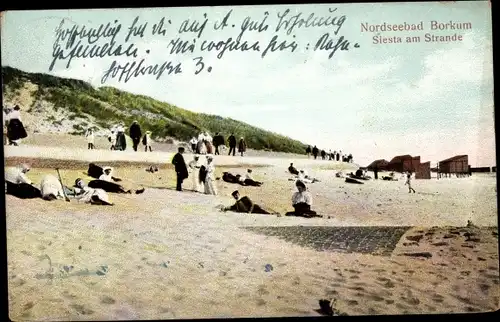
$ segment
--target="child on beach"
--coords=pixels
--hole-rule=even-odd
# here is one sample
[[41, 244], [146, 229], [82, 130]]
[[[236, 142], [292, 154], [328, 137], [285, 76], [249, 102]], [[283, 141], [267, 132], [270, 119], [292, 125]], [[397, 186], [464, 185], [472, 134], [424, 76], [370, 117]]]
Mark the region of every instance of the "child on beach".
[[412, 176], [411, 172], [408, 172], [407, 175], [407, 179], [405, 183], [405, 185], [408, 185], [409, 191], [410, 194], [413, 190], [413, 193], [415, 193], [415, 190], [412, 188], [411, 183], [411, 174]]

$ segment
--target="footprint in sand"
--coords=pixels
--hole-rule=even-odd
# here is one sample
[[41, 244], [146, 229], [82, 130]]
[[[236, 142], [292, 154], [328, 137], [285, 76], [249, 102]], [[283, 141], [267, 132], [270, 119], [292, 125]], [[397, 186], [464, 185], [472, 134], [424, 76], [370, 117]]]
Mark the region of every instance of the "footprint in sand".
[[348, 300], [346, 303], [350, 306], [357, 305], [359, 304], [358, 301], [354, 300]]
[[176, 294], [178, 295], [174, 295], [172, 298], [173, 300], [177, 302], [182, 301], [185, 297], [185, 296], [181, 294]]
[[335, 296], [339, 294], [338, 291], [334, 290], [326, 290], [326, 295], [333, 296]]
[[442, 303], [444, 301], [444, 297], [442, 295], [435, 293], [434, 293], [431, 298], [432, 300], [433, 301], [437, 303]]
[[27, 303], [23, 306], [23, 310], [31, 310], [34, 306], [35, 304], [33, 302], [29, 302]]
[[85, 306], [78, 304], [71, 304], [70, 307], [77, 311], [77, 313], [84, 315], [90, 315], [94, 313], [94, 311], [85, 307]]
[[384, 298], [378, 295], [374, 294], [371, 294], [367, 296], [366, 295], [367, 299], [372, 300], [377, 302], [381, 302], [384, 301]]
[[355, 286], [351, 287], [349, 287], [347, 288], [353, 290], [358, 291], [365, 291], [365, 288], [360, 286]]
[[266, 288], [266, 286], [262, 284], [263, 285], [260, 285], [257, 291], [258, 294], [261, 295], [261, 296], [270, 294], [270, 293]]
[[435, 312], [436, 310], [436, 308], [432, 306], [428, 305], [424, 306], [431, 312]]
[[72, 294], [68, 291], [67, 290], [62, 293], [62, 294], [65, 298], [70, 299], [76, 299], [77, 297], [76, 295]]
[[491, 286], [487, 284], [482, 283], [478, 285], [480, 289], [484, 294], [488, 294], [489, 288], [490, 290]]
[[101, 303], [106, 304], [115, 304], [116, 302], [116, 300], [111, 297], [107, 296], [103, 296], [101, 299]]
[[467, 311], [465, 312], [480, 312], [481, 310], [481, 309], [469, 306], [467, 306], [465, 310]]
[[394, 300], [385, 300], [385, 303], [388, 304], [393, 304], [394, 302]]
[[257, 306], [263, 306], [267, 304], [267, 302], [262, 299], [258, 299], [256, 302]]
[[357, 275], [354, 275], [350, 276], [350, 279], [359, 279], [361, 278]]

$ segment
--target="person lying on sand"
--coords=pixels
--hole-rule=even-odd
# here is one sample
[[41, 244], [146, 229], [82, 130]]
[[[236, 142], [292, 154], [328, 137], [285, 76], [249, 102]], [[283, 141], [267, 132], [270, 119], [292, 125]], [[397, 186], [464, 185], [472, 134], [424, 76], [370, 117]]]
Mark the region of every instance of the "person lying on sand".
[[254, 186], [259, 187], [264, 183], [256, 181], [252, 178], [252, 171], [251, 169], [247, 169], [247, 172], [244, 178], [243, 183], [244, 185], [249, 186]]
[[17, 167], [10, 167], [5, 169], [5, 184], [6, 194], [12, 195], [19, 198], [24, 199], [32, 199], [41, 197], [41, 191], [37, 187], [33, 186], [32, 181], [28, 178], [26, 174], [30, 171], [30, 167], [26, 164], [23, 164]]
[[111, 175], [112, 169], [111, 167], [103, 167], [105, 168], [96, 165], [94, 163], [90, 163], [87, 172], [87, 174], [91, 177], [95, 179], [100, 179], [103, 174], [105, 174], [105, 169], [107, 170], [107, 174], [106, 174], [105, 178], [109, 179], [105, 181], [112, 181], [116, 182], [123, 181], [119, 178], [115, 177]]
[[366, 176], [362, 169], [358, 169], [354, 175], [352, 172], [351, 172], [349, 176], [354, 179], [367, 180], [371, 179], [369, 178], [371, 177]]
[[395, 178], [395, 176], [394, 172], [392, 172], [387, 176], [383, 176], [382, 179], [388, 181], [397, 181], [399, 180]]
[[75, 198], [80, 202], [98, 205], [114, 205], [110, 201], [107, 193], [102, 189], [95, 189], [88, 186], [85, 183], [81, 178], [75, 179], [74, 192]]
[[312, 202], [312, 195], [308, 192], [304, 182], [300, 181], [296, 181], [296, 187], [298, 191], [293, 194], [292, 199], [292, 204], [295, 210], [292, 212], [287, 212], [284, 216], [299, 216], [308, 218], [315, 217], [323, 217], [318, 215], [315, 211], [311, 210]]
[[98, 180], [93, 180], [88, 183], [88, 187], [96, 189], [101, 189], [107, 192], [114, 193], [128, 193], [128, 194], [132, 193], [139, 194], [143, 193], [146, 190], [143, 188], [135, 190], [131, 189], [127, 189], [120, 185], [111, 181], [116, 181], [116, 178], [113, 177], [113, 169], [110, 167], [104, 167], [103, 170], [104, 174], [100, 175]]
[[114, 193], [125, 193], [129, 194], [133, 193], [138, 194], [142, 194], [145, 190], [144, 188], [138, 189], [137, 190], [131, 189], [127, 189], [120, 185], [116, 183], [103, 180], [93, 180], [88, 183], [88, 187], [96, 189], [101, 189], [107, 192]]
[[289, 173], [293, 174], [294, 175], [299, 175], [299, 171], [293, 166], [293, 163], [290, 163], [290, 166], [288, 168]]
[[319, 180], [315, 178], [309, 176], [305, 170], [300, 170], [300, 171], [297, 177], [298, 181], [300, 181], [304, 183], [312, 183], [319, 182]]
[[235, 175], [231, 173], [227, 172], [223, 172], [222, 180], [229, 183], [238, 184], [245, 186], [245, 178], [243, 177], [239, 174]]
[[236, 201], [236, 203], [229, 207], [222, 208], [222, 211], [229, 211], [241, 213], [246, 213], [267, 214], [279, 214], [277, 213], [272, 213], [265, 210], [258, 205], [252, 202], [249, 197], [245, 196], [241, 198], [238, 189], [231, 194]]

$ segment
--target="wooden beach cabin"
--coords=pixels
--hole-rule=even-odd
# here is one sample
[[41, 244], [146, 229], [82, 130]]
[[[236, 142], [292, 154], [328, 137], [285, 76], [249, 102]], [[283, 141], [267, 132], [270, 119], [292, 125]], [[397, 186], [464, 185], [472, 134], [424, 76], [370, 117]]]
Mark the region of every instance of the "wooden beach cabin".
[[402, 155], [394, 157], [387, 166], [387, 171], [391, 171], [403, 173], [409, 171], [414, 172], [413, 163], [414, 165], [413, 157], [410, 155]]
[[468, 155], [459, 155], [440, 161], [438, 167], [438, 173], [448, 175], [455, 174], [467, 174], [469, 171]]
[[389, 163], [390, 162], [384, 159], [380, 159], [374, 161], [369, 165], [366, 167], [368, 171], [374, 171], [375, 168], [379, 169], [377, 170], [380, 171], [385, 171], [387, 170], [387, 166]]
[[415, 179], [431, 179], [431, 168], [430, 161], [427, 162], [419, 164], [416, 170], [415, 175]]

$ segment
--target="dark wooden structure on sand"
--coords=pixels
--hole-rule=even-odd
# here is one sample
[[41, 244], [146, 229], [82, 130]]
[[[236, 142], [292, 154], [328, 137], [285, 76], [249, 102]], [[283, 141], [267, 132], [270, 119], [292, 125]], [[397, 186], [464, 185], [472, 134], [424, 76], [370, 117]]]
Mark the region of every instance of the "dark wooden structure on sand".
[[366, 167], [368, 171], [373, 171], [376, 169], [379, 171], [385, 171], [387, 170], [387, 166], [389, 163], [390, 162], [384, 159], [380, 159], [374, 161], [369, 165]]
[[450, 176], [452, 174], [461, 175], [470, 174], [470, 169], [468, 161], [468, 155], [458, 155], [453, 157], [443, 160], [438, 163], [438, 178], [442, 175], [446, 176]]
[[393, 158], [389, 162], [383, 159], [378, 160], [374, 161], [368, 166], [368, 170], [372, 171], [376, 168], [380, 171], [390, 171], [402, 173], [407, 172], [415, 173], [415, 179], [431, 179], [431, 173], [430, 162], [421, 163], [421, 156], [401, 155]]

